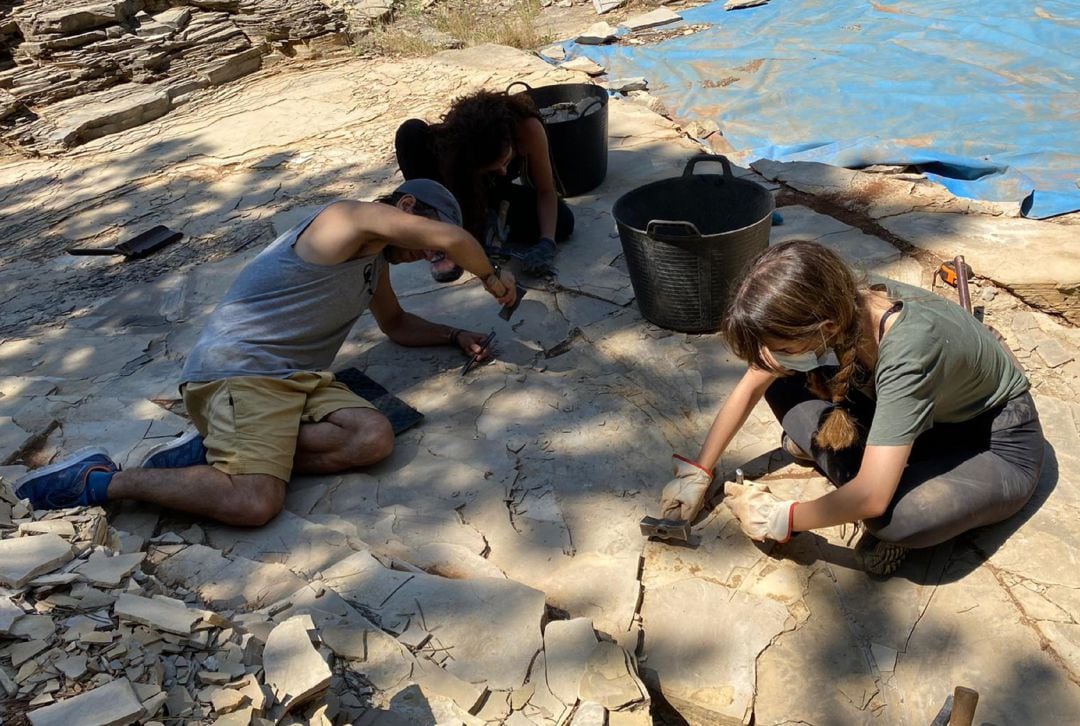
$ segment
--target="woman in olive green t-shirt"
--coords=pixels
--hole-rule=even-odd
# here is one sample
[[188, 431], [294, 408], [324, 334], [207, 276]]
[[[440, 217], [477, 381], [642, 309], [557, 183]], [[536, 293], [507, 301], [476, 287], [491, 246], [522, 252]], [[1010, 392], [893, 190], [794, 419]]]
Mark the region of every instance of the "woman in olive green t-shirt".
[[758, 257], [735, 293], [723, 326], [732, 350], [750, 366], [720, 410], [695, 461], [675, 456], [676, 476], [663, 490], [661, 505], [664, 516], [692, 520], [702, 508], [714, 465], [763, 395], [784, 428], [783, 447], [799, 461], [818, 467], [839, 488], [814, 500], [781, 501], [764, 486], [727, 484], [726, 501], [750, 538], [785, 542], [796, 532], [861, 521], [867, 529], [855, 551], [868, 573], [890, 574], [910, 547], [930, 547], [975, 527], [1001, 521], [1016, 513], [1032, 496], [1040, 477], [1044, 452], [1041, 426], [1022, 370], [994, 333], [956, 304], [922, 289], [886, 280], [861, 285], [837, 253], [812, 242], [795, 241], [772, 247]]

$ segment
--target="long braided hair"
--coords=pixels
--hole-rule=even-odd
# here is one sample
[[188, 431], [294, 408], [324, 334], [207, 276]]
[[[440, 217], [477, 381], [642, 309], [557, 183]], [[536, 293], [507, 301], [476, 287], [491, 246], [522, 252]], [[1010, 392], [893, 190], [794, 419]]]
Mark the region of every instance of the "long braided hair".
[[861, 281], [838, 254], [814, 242], [792, 241], [771, 247], [756, 258], [732, 297], [723, 326], [724, 335], [733, 352], [753, 366], [786, 376], [791, 373], [770, 363], [764, 356], [765, 341], [823, 341], [823, 325], [830, 321], [837, 326], [836, 335], [830, 343], [839, 360], [839, 370], [828, 378], [820, 368], [807, 374], [808, 386], [813, 394], [836, 405], [817, 432], [816, 443], [823, 448], [834, 450], [846, 448], [856, 443], [859, 434], [856, 422], [844, 405], [856, 372], [857, 351], [860, 340], [861, 299], [858, 293]]

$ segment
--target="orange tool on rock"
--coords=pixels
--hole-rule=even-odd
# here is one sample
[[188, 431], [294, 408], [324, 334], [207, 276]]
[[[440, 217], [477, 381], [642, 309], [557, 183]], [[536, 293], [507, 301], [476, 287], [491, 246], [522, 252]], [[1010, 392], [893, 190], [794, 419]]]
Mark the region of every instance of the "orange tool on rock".
[[968, 282], [974, 278], [972, 270], [966, 263], [962, 255], [958, 255], [951, 261], [945, 261], [939, 267], [937, 275], [945, 284], [957, 289], [960, 303], [970, 314], [972, 310]]

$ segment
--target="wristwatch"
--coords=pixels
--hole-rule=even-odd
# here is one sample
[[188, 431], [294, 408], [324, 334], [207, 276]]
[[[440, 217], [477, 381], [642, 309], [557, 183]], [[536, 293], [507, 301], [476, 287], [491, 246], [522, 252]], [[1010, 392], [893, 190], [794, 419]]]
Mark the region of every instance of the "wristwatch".
[[[490, 288], [490, 281], [493, 277], [501, 283], [501, 266], [496, 262], [491, 262], [493, 270], [489, 275], [481, 279], [481, 281], [485, 288], [490, 292], [492, 292]], [[506, 287], [503, 283], [504, 291]]]

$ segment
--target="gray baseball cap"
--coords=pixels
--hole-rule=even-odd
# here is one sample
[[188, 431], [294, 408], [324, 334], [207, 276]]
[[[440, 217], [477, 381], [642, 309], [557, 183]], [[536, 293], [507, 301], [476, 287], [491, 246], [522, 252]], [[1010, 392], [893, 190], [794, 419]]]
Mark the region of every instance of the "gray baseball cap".
[[459, 204], [450, 191], [440, 183], [429, 179], [414, 179], [405, 182], [396, 188], [395, 193], [407, 194], [412, 196], [426, 205], [435, 209], [442, 221], [462, 227], [462, 212]]

